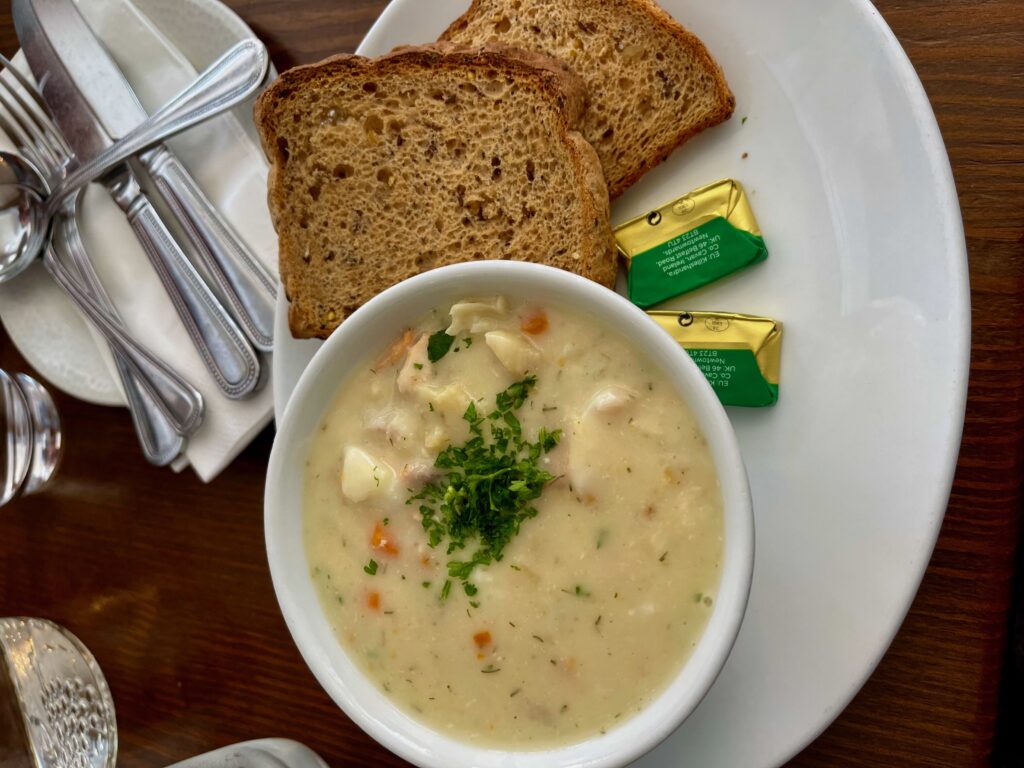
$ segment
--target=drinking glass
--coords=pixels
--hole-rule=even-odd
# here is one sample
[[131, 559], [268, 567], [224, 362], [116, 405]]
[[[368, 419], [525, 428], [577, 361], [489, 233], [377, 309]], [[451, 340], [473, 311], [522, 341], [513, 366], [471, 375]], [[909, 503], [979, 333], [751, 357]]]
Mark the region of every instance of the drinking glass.
[[18, 497], [40, 491], [52, 480], [60, 460], [62, 445], [60, 421], [53, 400], [48, 392], [33, 378], [23, 373], [9, 374], [0, 369], [0, 507]]

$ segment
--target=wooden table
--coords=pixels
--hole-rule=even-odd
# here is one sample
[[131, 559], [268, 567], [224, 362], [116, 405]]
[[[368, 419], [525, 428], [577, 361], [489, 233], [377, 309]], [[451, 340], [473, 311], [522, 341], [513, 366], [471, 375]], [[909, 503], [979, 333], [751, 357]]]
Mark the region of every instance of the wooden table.
[[[272, 436], [268, 429], [217, 481], [205, 487], [189, 474], [178, 477], [144, 464], [126, 414], [58, 396], [68, 451], [53, 490], [0, 510], [0, 615], [44, 615], [72, 628], [97, 655], [112, 687], [118, 711], [121, 766], [159, 766], [232, 742], [271, 735], [294, 737], [312, 746], [333, 766], [400, 765], [337, 711], [302, 662], [281, 618], [270, 584], [262, 537], [262, 480]], [[952, 159], [966, 227], [974, 309], [972, 362], [967, 420], [952, 498], [935, 554], [908, 619], [872, 679], [838, 720], [791, 764], [798, 766], [979, 766], [989, 763], [1005, 647], [1024, 464], [1024, 147], [1024, 6], [1019, 0], [878, 0], [877, 5], [912, 59], [930, 96]], [[386, 3], [377, 0], [229, 0], [268, 45], [280, 69], [354, 48]], [[26, 371], [25, 363], [0, 331], [0, 368]], [[10, 55], [17, 47], [7, 8], [0, 14], [0, 49]]]

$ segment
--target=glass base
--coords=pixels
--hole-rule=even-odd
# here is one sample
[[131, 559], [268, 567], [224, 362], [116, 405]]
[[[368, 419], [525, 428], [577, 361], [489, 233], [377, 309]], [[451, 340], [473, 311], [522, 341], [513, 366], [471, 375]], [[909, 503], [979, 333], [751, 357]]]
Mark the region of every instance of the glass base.
[[53, 399], [43, 386], [25, 373], [17, 373], [12, 376], [0, 370], [0, 507], [19, 496], [35, 493], [46, 487], [54, 477], [62, 455], [62, 437], [59, 417]]

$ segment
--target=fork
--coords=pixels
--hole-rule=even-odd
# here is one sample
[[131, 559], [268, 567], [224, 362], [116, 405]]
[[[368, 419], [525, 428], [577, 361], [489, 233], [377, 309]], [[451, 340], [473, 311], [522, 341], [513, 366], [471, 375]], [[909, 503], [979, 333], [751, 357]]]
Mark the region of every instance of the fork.
[[[74, 265], [78, 284], [72, 284], [73, 277], [58, 268], [54, 274], [56, 281], [77, 301], [77, 296], [83, 289], [106, 317], [93, 317], [107, 336], [138, 438], [148, 461], [160, 467], [171, 463], [183, 450], [186, 437], [197, 429], [202, 420], [203, 402], [199, 392], [152, 355], [135, 355], [116, 339], [126, 331], [88, 256], [78, 230], [77, 211], [83, 190], [64, 201], [55, 231], [62, 235], [55, 242]], [[0, 56], [0, 68], [5, 68], [11, 77], [0, 76], [0, 102], [6, 114], [0, 113], [0, 127], [17, 146], [20, 153], [42, 171], [51, 187], [62, 178], [64, 167], [71, 155], [71, 150], [53, 124], [46, 109], [34, 87], [5, 57]]]

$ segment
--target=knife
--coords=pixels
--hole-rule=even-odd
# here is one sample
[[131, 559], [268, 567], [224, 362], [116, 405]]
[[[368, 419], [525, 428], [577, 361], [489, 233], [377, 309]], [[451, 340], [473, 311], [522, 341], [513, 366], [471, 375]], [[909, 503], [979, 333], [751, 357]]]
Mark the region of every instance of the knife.
[[[129, 98], [111, 98], [97, 110], [82, 89], [87, 88], [95, 95], [114, 91], [114, 83], [126, 88], [122, 76], [71, 2], [63, 0], [12, 0], [12, 11], [16, 31], [43, 98], [79, 162], [90, 160], [114, 142], [106, 123], [123, 128], [119, 133], [126, 133], [146, 117], [129, 89]], [[127, 165], [122, 165], [100, 180], [127, 216], [134, 231], [159, 276], [206, 367], [226, 396], [236, 400], [250, 395], [261, 382], [259, 360], [242, 333], [171, 236]]]

